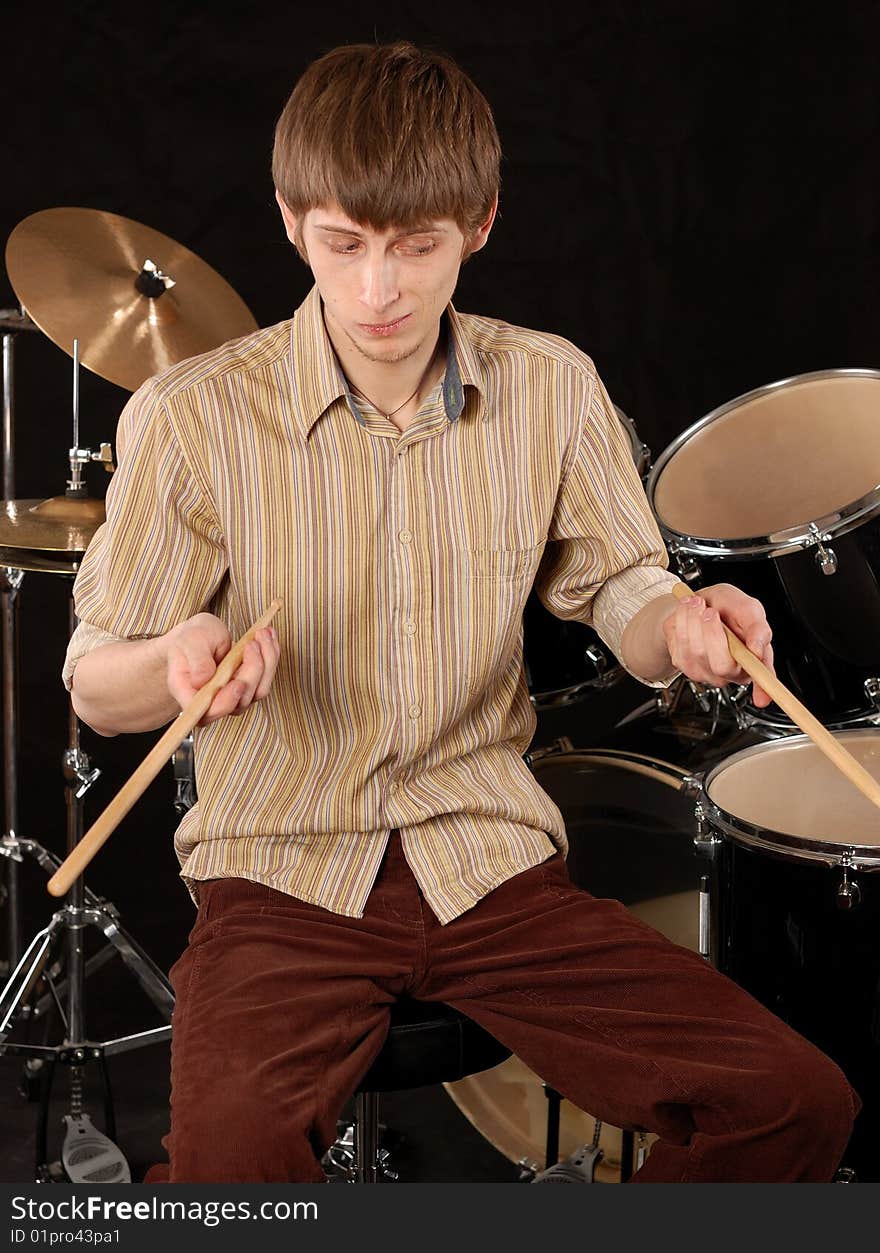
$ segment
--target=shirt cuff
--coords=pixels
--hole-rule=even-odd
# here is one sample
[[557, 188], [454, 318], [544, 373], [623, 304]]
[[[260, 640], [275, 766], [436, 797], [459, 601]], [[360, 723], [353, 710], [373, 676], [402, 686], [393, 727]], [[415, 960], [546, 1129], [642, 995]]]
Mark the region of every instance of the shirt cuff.
[[632, 566], [609, 577], [596, 594], [593, 604], [593, 626], [626, 671], [646, 686], [661, 689], [668, 688], [680, 674], [676, 670], [661, 679], [650, 680], [633, 672], [623, 661], [621, 645], [624, 632], [632, 618], [649, 603], [661, 596], [671, 594], [673, 587], [682, 580], [661, 566]]
[[85, 621], [80, 621], [70, 638], [62, 671], [62, 680], [66, 689], [71, 691], [74, 670], [77, 663], [84, 655], [103, 645], [121, 640], [125, 638], [111, 634]]

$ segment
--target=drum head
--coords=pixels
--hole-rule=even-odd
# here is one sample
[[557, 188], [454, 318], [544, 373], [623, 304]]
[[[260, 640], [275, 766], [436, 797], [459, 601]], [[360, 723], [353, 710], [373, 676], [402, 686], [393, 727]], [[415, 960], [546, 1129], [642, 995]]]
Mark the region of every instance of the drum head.
[[751, 392], [719, 408], [686, 431], [673, 452], [659, 459], [651, 487], [653, 509], [662, 524], [680, 535], [728, 540], [764, 537], [826, 518], [878, 489], [880, 482], [880, 372], [866, 371], [829, 371], [795, 377]]
[[[604, 750], [562, 753], [539, 760], [533, 769], [537, 780], [563, 811], [570, 848], [567, 865], [573, 881], [593, 895], [619, 898], [635, 914], [677, 943], [698, 950], [698, 891], [700, 868], [693, 846], [694, 802], [681, 790], [686, 771], [650, 757]], [[444, 1086], [456, 1104], [482, 1135], [514, 1163], [526, 1159], [542, 1168], [546, 1146], [547, 1102], [541, 1079], [514, 1055], [498, 1067]], [[560, 1112], [560, 1157], [564, 1157], [592, 1139], [596, 1123], [591, 1116], [564, 1100]], [[596, 1173], [599, 1181], [616, 1182], [621, 1162], [621, 1129], [604, 1125], [599, 1140], [605, 1156]]]
[[[793, 736], [743, 750], [717, 765], [707, 776], [704, 788], [711, 802], [730, 820], [734, 839], [739, 826], [745, 834], [762, 833], [769, 844], [775, 835], [788, 836], [791, 847], [811, 851], [811, 846], [849, 846], [877, 856], [880, 848], [880, 812], [807, 737]], [[835, 738], [875, 778], [880, 780], [880, 728], [835, 733]]]

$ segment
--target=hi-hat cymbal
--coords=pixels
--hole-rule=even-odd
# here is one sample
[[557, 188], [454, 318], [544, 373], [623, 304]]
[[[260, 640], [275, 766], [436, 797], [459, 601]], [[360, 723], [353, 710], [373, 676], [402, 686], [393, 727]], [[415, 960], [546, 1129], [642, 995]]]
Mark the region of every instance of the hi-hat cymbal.
[[11, 233], [6, 247], [6, 271], [18, 299], [36, 325], [57, 345], [73, 356], [73, 339], [79, 339], [81, 363], [99, 376], [134, 392], [146, 379], [173, 364], [258, 329], [255, 318], [231, 286], [193, 252], [152, 228], [113, 213], [84, 208], [62, 207], [39, 211], [22, 220]]
[[91, 538], [104, 519], [104, 501], [91, 498], [72, 499], [62, 496], [42, 500], [32, 499], [0, 501], [0, 565], [24, 570], [66, 574], [75, 573]]

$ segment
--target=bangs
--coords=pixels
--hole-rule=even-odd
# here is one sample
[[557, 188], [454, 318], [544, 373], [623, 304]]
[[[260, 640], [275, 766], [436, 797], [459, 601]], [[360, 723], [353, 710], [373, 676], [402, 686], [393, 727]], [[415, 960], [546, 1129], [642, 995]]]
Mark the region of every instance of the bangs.
[[276, 187], [293, 213], [300, 216], [312, 208], [337, 204], [351, 220], [379, 230], [397, 226], [409, 229], [428, 220], [451, 219], [467, 234], [476, 229], [489, 215], [499, 184], [500, 145], [488, 102], [457, 66], [438, 55], [422, 53], [408, 44], [386, 46], [358, 45], [337, 50], [310, 67], [295, 88], [276, 127], [273, 172]]

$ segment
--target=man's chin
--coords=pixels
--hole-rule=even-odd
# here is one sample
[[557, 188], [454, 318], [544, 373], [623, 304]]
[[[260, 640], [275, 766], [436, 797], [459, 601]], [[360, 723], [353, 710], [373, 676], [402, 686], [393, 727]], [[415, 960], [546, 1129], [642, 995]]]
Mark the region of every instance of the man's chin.
[[420, 344], [410, 342], [405, 344], [397, 343], [377, 343], [373, 341], [365, 342], [361, 339], [350, 336], [351, 341], [363, 357], [374, 363], [393, 364], [407, 359], [416, 353], [419, 348]]

